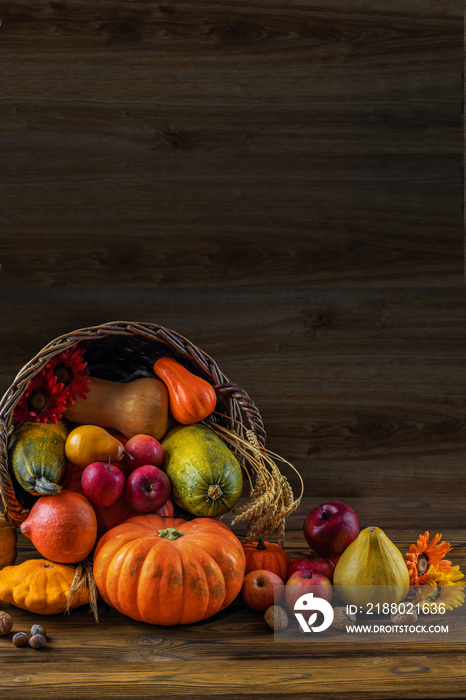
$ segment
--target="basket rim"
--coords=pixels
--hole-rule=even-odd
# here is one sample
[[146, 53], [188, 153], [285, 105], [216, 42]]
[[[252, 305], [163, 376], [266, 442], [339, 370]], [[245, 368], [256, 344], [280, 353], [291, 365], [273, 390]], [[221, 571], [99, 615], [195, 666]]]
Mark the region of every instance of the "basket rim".
[[4, 507], [5, 517], [18, 527], [30, 513], [17, 501], [8, 464], [8, 439], [14, 429], [13, 420], [14, 409], [25, 391], [29, 382], [47, 363], [51, 358], [82, 341], [91, 341], [110, 336], [139, 336], [155, 342], [165, 343], [178, 355], [188, 357], [191, 363], [208, 375], [227, 416], [230, 420], [231, 431], [242, 434], [242, 429], [237, 426], [244, 415], [250, 428], [256, 436], [261, 446], [265, 448], [266, 434], [262, 418], [256, 406], [247, 393], [236, 384], [230, 381], [220, 369], [213, 358], [181, 334], [158, 324], [141, 321], [110, 321], [102, 324], [86, 327], [58, 336], [45, 345], [41, 350], [22, 367], [0, 400], [0, 494]]

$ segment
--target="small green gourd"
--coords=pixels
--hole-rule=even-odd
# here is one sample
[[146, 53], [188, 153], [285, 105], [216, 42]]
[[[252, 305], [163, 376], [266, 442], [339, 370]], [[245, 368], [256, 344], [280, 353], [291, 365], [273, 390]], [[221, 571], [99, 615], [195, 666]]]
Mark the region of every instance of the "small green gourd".
[[10, 468], [16, 480], [24, 490], [36, 496], [56, 494], [61, 491], [60, 480], [64, 473], [66, 463], [65, 446], [68, 430], [63, 422], [59, 421], [57, 424], [49, 423], [26, 422], [15, 428], [8, 445]]

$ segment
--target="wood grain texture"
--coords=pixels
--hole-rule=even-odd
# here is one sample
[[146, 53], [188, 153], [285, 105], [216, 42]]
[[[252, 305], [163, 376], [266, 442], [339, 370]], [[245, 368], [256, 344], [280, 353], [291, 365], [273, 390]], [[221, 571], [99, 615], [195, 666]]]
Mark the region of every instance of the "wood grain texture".
[[[99, 602], [100, 624], [95, 624], [85, 608], [73, 610], [69, 616], [40, 617], [4, 604], [15, 620], [14, 631], [27, 631], [32, 624], [41, 622], [47, 630], [49, 644], [44, 649], [16, 648], [11, 644], [11, 635], [1, 638], [0, 693], [13, 700], [32, 693], [37, 700], [49, 698], [115, 697], [140, 698], [156, 696], [162, 698], [221, 697], [238, 700], [252, 695], [258, 699], [321, 698], [463, 698], [466, 673], [463, 643], [450, 643], [440, 639], [428, 642], [356, 642], [350, 645], [339, 641], [337, 631], [331, 640], [311, 644], [277, 642], [264, 623], [262, 615], [247, 609], [239, 598], [228, 609], [209, 619], [195, 625], [165, 628], [135, 622]], [[463, 568], [466, 564], [466, 531], [458, 528], [457, 516], [463, 512], [463, 499], [438, 499], [424, 505], [415, 517], [403, 500], [352, 500], [362, 527], [371, 522], [383, 527], [402, 551], [425, 529], [442, 521], [444, 537], [453, 544], [452, 560]], [[312, 502], [306, 498], [299, 512], [290, 518], [286, 547], [292, 558], [306, 549], [301, 527], [302, 521]], [[18, 562], [38, 555], [28, 540], [20, 533]]]
[[438, 495], [465, 494], [464, 454], [466, 442], [465, 400], [466, 358], [466, 298], [462, 290], [313, 290], [228, 288], [215, 290], [203, 289], [30, 289], [0, 290], [0, 382], [4, 391], [22, 366], [53, 338], [82, 327], [112, 320], [152, 321], [181, 333], [214, 358], [226, 376], [246, 390], [260, 409], [268, 434], [268, 446], [296, 465], [305, 478], [307, 494], [326, 499], [329, 491], [342, 497], [391, 496], [422, 502]]
[[2, 285], [12, 288], [26, 284], [46, 287], [114, 284], [116, 275], [120, 286], [175, 287], [272, 284], [292, 286], [461, 286], [463, 265], [462, 200], [462, 98], [463, 8], [461, 2], [359, 0], [355, 2], [303, 0], [241, 0], [206, 3], [96, 0], [91, 7], [81, 0], [4, 0], [0, 41], [4, 74], [1, 105]]

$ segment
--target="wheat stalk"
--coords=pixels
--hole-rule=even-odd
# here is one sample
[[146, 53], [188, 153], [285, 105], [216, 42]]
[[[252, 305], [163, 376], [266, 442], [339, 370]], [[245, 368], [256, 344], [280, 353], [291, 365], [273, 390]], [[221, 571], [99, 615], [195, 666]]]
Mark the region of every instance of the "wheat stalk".
[[88, 559], [84, 559], [76, 568], [75, 573], [68, 595], [65, 612], [69, 614], [72, 601], [75, 593], [82, 587], [87, 587], [89, 592], [90, 611], [93, 613], [95, 621], [99, 623], [97, 604], [97, 589], [93, 575], [92, 562]]
[[[247, 438], [243, 438], [235, 432], [212, 421], [206, 421], [210, 428], [220, 436], [237, 454], [248, 477], [250, 485], [249, 503], [238, 507], [233, 510], [234, 518], [231, 524], [247, 521], [247, 533], [245, 537], [241, 538], [244, 543], [254, 541], [274, 532], [278, 532], [278, 543], [283, 547], [285, 536], [285, 526], [286, 518], [299, 507], [304, 490], [304, 484], [301, 476], [296, 468], [285, 459], [261, 446], [255, 433], [251, 430], [246, 428], [240, 421], [234, 420], [242, 429]], [[299, 477], [301, 488], [299, 496], [295, 499], [290, 485], [286, 477], [281, 472], [275, 461], [282, 462], [292, 469]], [[231, 421], [231, 417], [222, 416]]]

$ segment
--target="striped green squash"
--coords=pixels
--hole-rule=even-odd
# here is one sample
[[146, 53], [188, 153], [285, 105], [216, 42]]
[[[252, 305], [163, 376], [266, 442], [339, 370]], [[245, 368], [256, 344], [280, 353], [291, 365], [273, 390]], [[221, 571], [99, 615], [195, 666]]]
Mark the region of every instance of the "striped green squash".
[[187, 511], [197, 516], [212, 517], [224, 514], [234, 507], [242, 492], [243, 480], [241, 467], [236, 457], [220, 438], [208, 427], [199, 423], [190, 425], [175, 427], [161, 443], [165, 453], [164, 469], [172, 484], [172, 496], [176, 503]]
[[65, 448], [66, 439], [69, 432], [64, 423], [60, 421], [56, 424], [46, 423], [26, 422], [18, 426], [14, 431], [9, 442], [9, 462], [11, 471], [19, 484], [23, 489], [36, 496], [47, 495], [52, 495], [59, 492], [61, 488], [58, 483], [64, 472], [66, 463]]

